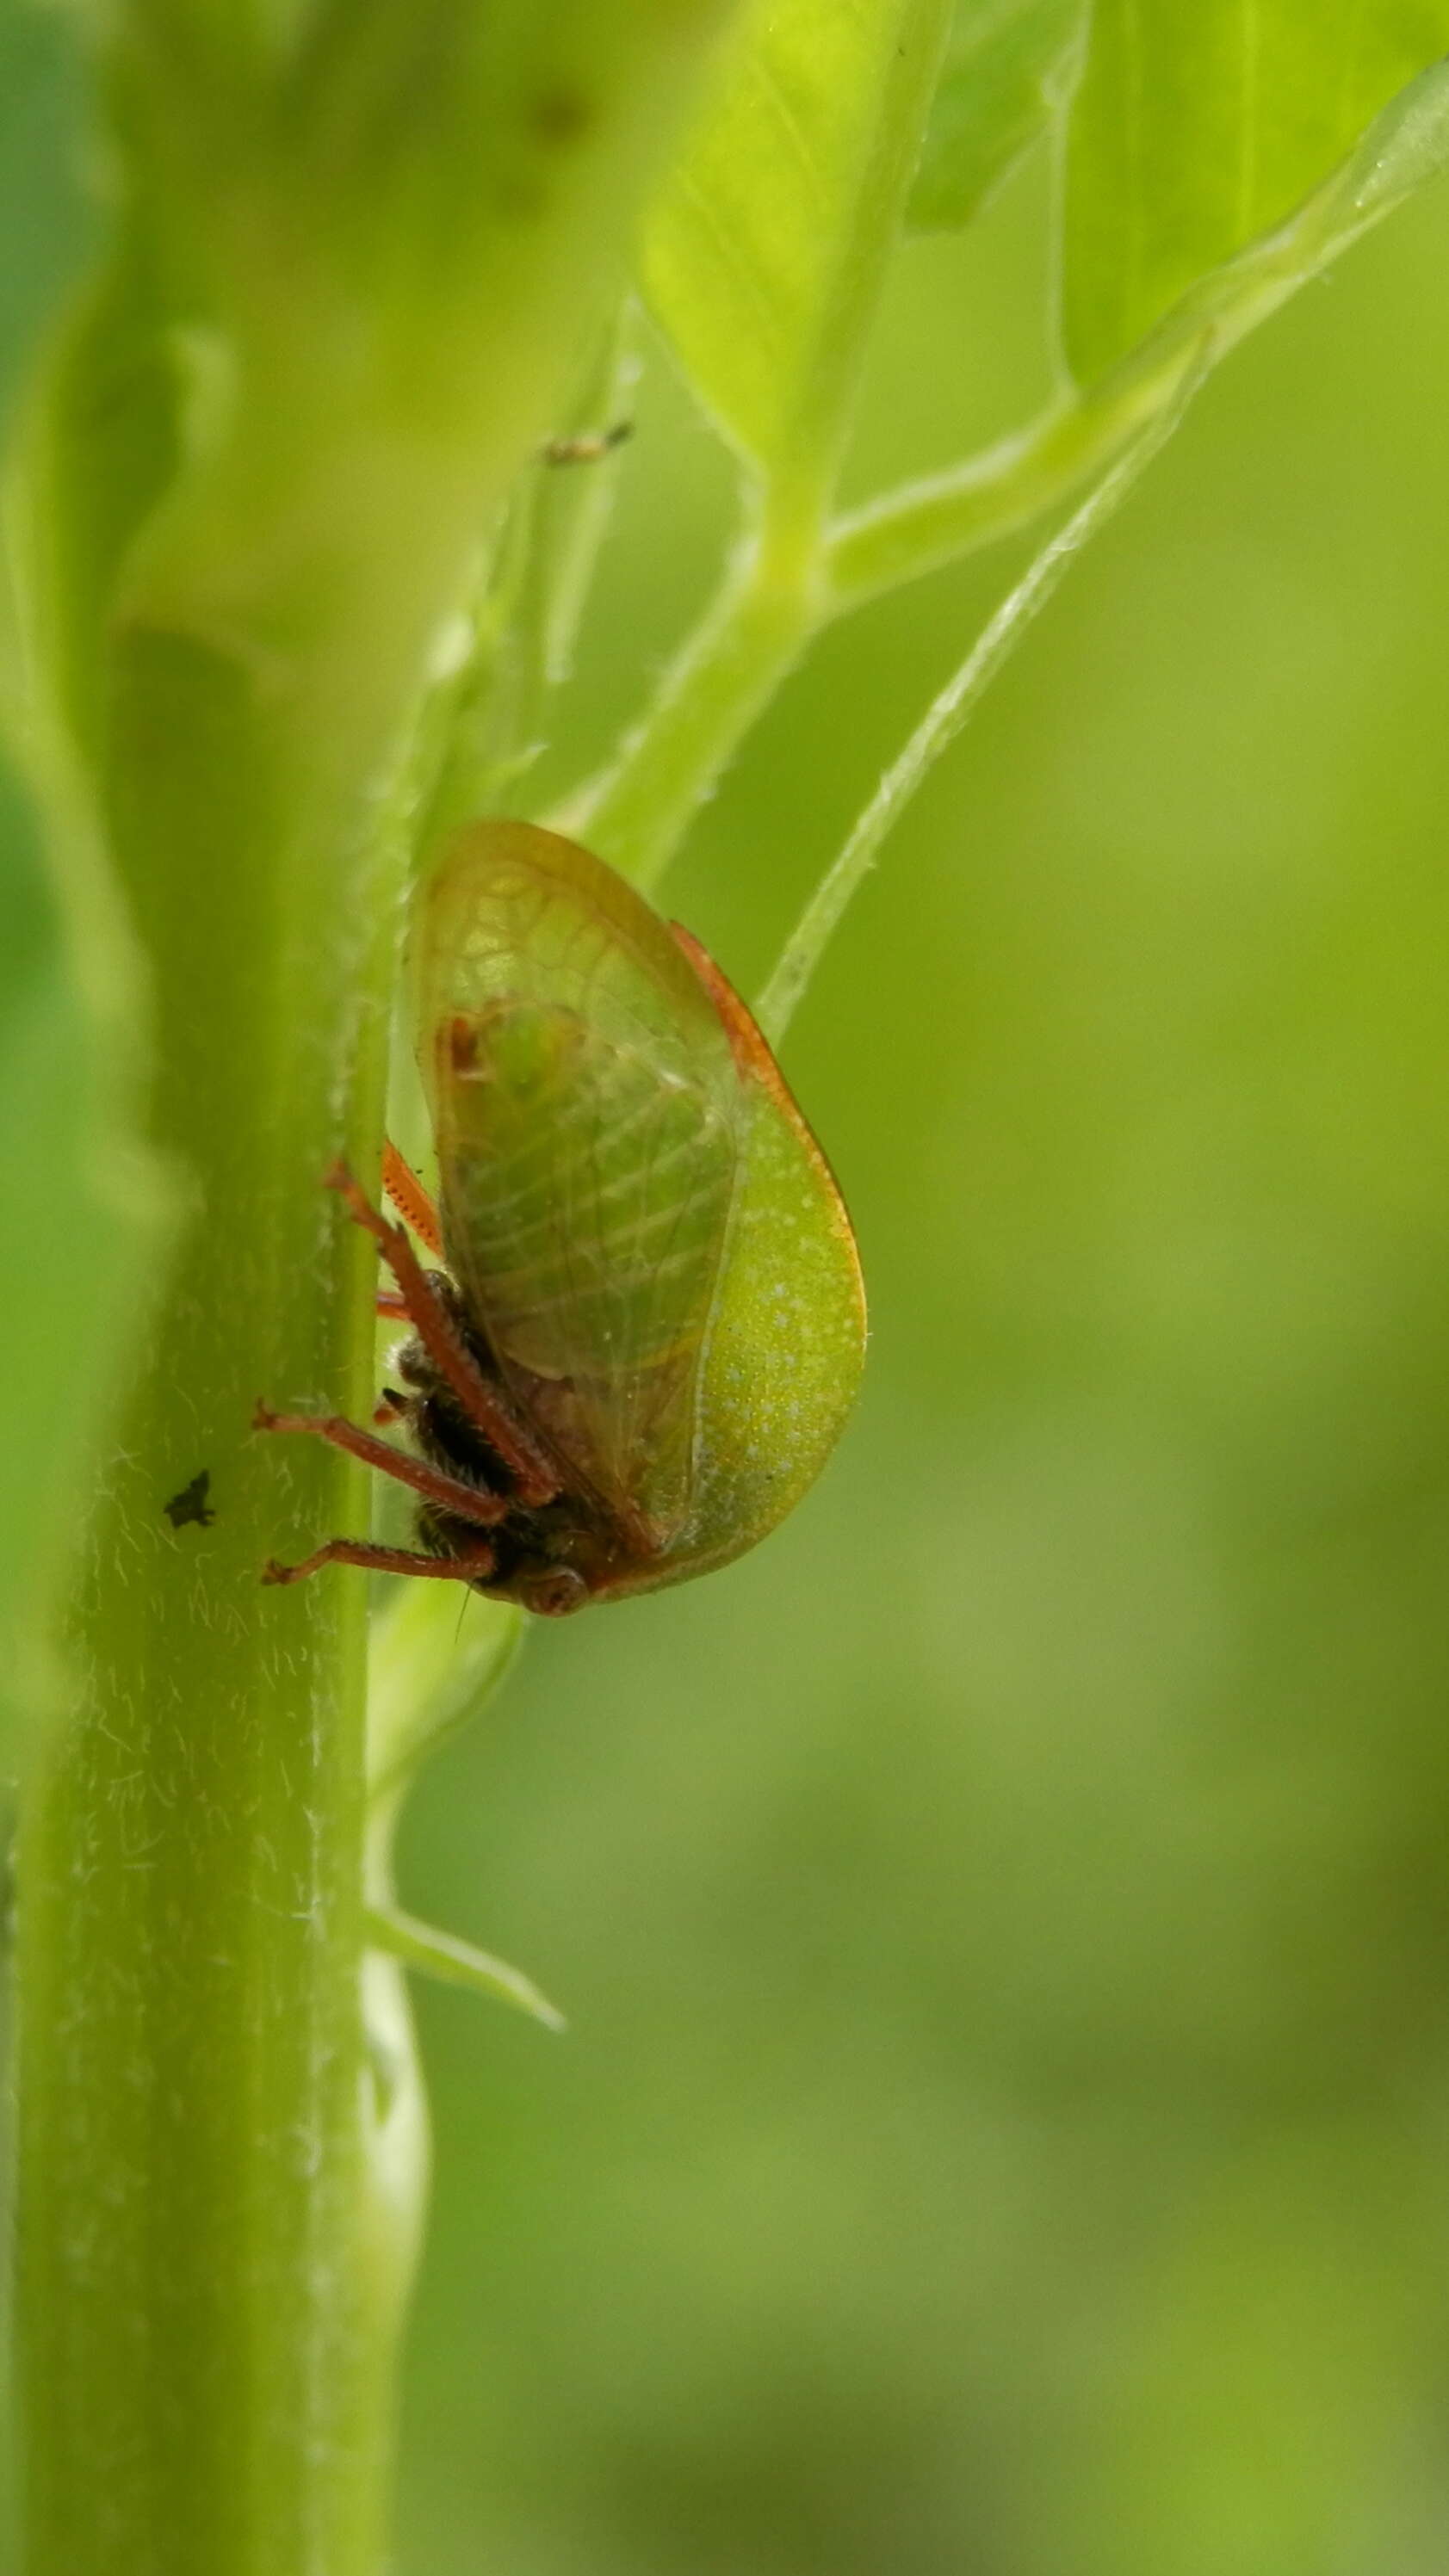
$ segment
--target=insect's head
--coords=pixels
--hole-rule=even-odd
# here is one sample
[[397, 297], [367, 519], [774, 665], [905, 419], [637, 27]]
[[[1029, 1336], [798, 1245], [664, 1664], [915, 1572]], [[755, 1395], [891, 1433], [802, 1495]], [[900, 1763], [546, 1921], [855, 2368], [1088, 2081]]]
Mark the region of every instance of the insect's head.
[[514, 1595], [524, 1607], [537, 1616], [554, 1618], [565, 1616], [586, 1605], [591, 1597], [590, 1587], [582, 1575], [566, 1564], [525, 1573], [515, 1580]]
[[553, 1619], [568, 1616], [608, 1592], [617, 1569], [617, 1546], [598, 1526], [595, 1508], [577, 1495], [562, 1494], [535, 1510], [516, 1510], [490, 1534], [497, 1561], [492, 1574], [476, 1579], [476, 1589], [490, 1597], [512, 1601], [537, 1617]]

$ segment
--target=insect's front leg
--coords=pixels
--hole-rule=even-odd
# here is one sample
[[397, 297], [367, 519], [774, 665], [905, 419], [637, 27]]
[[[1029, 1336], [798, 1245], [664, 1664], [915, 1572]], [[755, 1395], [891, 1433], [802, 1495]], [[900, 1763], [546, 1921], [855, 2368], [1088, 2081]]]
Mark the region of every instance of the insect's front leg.
[[418, 1260], [404, 1229], [391, 1224], [371, 1203], [344, 1163], [339, 1160], [326, 1174], [326, 1184], [341, 1194], [355, 1223], [372, 1234], [397, 1281], [406, 1311], [438, 1372], [453, 1391], [467, 1417], [514, 1477], [518, 1499], [528, 1506], [550, 1501], [559, 1492], [560, 1476], [542, 1445], [516, 1416], [501, 1391], [487, 1381]]
[[311, 1435], [321, 1439], [399, 1481], [444, 1510], [475, 1525], [493, 1526], [505, 1518], [513, 1507], [509, 1499], [435, 1467], [400, 1450], [340, 1416], [313, 1416], [276, 1413], [259, 1401], [251, 1423], [254, 1430]]

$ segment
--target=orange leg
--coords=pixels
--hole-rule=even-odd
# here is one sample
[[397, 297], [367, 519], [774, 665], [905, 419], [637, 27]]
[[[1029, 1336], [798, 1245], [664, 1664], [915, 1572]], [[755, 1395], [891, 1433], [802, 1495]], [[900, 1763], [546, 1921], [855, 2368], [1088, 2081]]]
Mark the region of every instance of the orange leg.
[[384, 1191], [430, 1253], [439, 1259], [443, 1259], [443, 1243], [437, 1209], [420, 1181], [398, 1149], [388, 1139], [384, 1142], [382, 1162], [382, 1182]]
[[326, 1183], [342, 1195], [355, 1222], [373, 1235], [398, 1283], [410, 1318], [431, 1359], [462, 1405], [467, 1416], [515, 1477], [519, 1500], [528, 1505], [543, 1503], [559, 1492], [559, 1478], [543, 1448], [515, 1418], [500, 1391], [486, 1381], [422, 1269], [403, 1229], [388, 1222], [371, 1204], [344, 1164], [338, 1161], [326, 1175]]
[[270, 1559], [260, 1579], [267, 1585], [288, 1585], [304, 1579], [329, 1564], [347, 1564], [378, 1572], [467, 1581], [486, 1577], [494, 1570], [494, 1553], [483, 1543], [463, 1556], [442, 1557], [339, 1538], [326, 1544], [300, 1563], [289, 1567]]
[[378, 1291], [375, 1300], [375, 1313], [379, 1318], [411, 1320], [408, 1307], [400, 1294], [392, 1291]]
[[320, 1438], [400, 1482], [453, 1515], [488, 1527], [506, 1518], [512, 1506], [509, 1500], [452, 1476], [400, 1450], [339, 1416], [321, 1417], [275, 1413], [259, 1401], [253, 1417], [252, 1429], [270, 1432], [309, 1434]]

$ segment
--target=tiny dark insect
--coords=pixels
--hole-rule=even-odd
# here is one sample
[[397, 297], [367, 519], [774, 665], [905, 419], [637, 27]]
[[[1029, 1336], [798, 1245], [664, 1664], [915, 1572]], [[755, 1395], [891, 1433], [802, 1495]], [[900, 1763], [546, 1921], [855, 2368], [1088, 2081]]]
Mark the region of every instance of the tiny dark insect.
[[191, 1523], [208, 1527], [216, 1518], [215, 1509], [209, 1506], [207, 1499], [210, 1483], [210, 1471], [203, 1467], [189, 1483], [167, 1501], [162, 1508], [176, 1530]]
[[632, 421], [626, 419], [615, 423], [603, 432], [554, 437], [546, 442], [541, 451], [542, 462], [551, 466], [600, 462], [632, 437], [634, 428]]
[[745, 1551], [786, 1515], [817, 1475], [852, 1405], [864, 1353], [864, 1301], [854, 1240], [833, 1177], [750, 1014], [690, 934], [666, 925], [628, 884], [582, 848], [528, 824], [488, 822], [462, 832], [422, 894], [412, 942], [421, 1063], [442, 1173], [439, 1210], [391, 1144], [383, 1157], [384, 1188], [416, 1236], [448, 1269], [424, 1270], [405, 1230], [382, 1215], [341, 1165], [327, 1179], [377, 1245], [396, 1283], [378, 1309], [412, 1323], [374, 1420], [407, 1428], [417, 1455], [342, 1419], [256, 1411], [255, 1428], [318, 1436], [408, 1485], [419, 1497], [420, 1552], [336, 1538], [297, 1565], [268, 1564], [263, 1580], [288, 1585], [331, 1563], [452, 1580], [548, 1616], [699, 1575]]

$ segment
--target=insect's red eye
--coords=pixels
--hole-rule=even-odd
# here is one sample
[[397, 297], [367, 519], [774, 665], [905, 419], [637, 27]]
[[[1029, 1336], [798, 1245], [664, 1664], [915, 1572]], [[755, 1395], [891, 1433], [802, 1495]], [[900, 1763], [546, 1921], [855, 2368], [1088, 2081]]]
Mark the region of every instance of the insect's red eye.
[[474, 1022], [462, 1013], [453, 1017], [447, 1032], [447, 1039], [452, 1068], [455, 1074], [465, 1078], [475, 1070], [477, 1055], [477, 1031]]
[[528, 1579], [521, 1588], [526, 1607], [536, 1615], [550, 1617], [565, 1616], [583, 1605], [589, 1597], [588, 1587], [583, 1578], [570, 1568], [561, 1566]]

